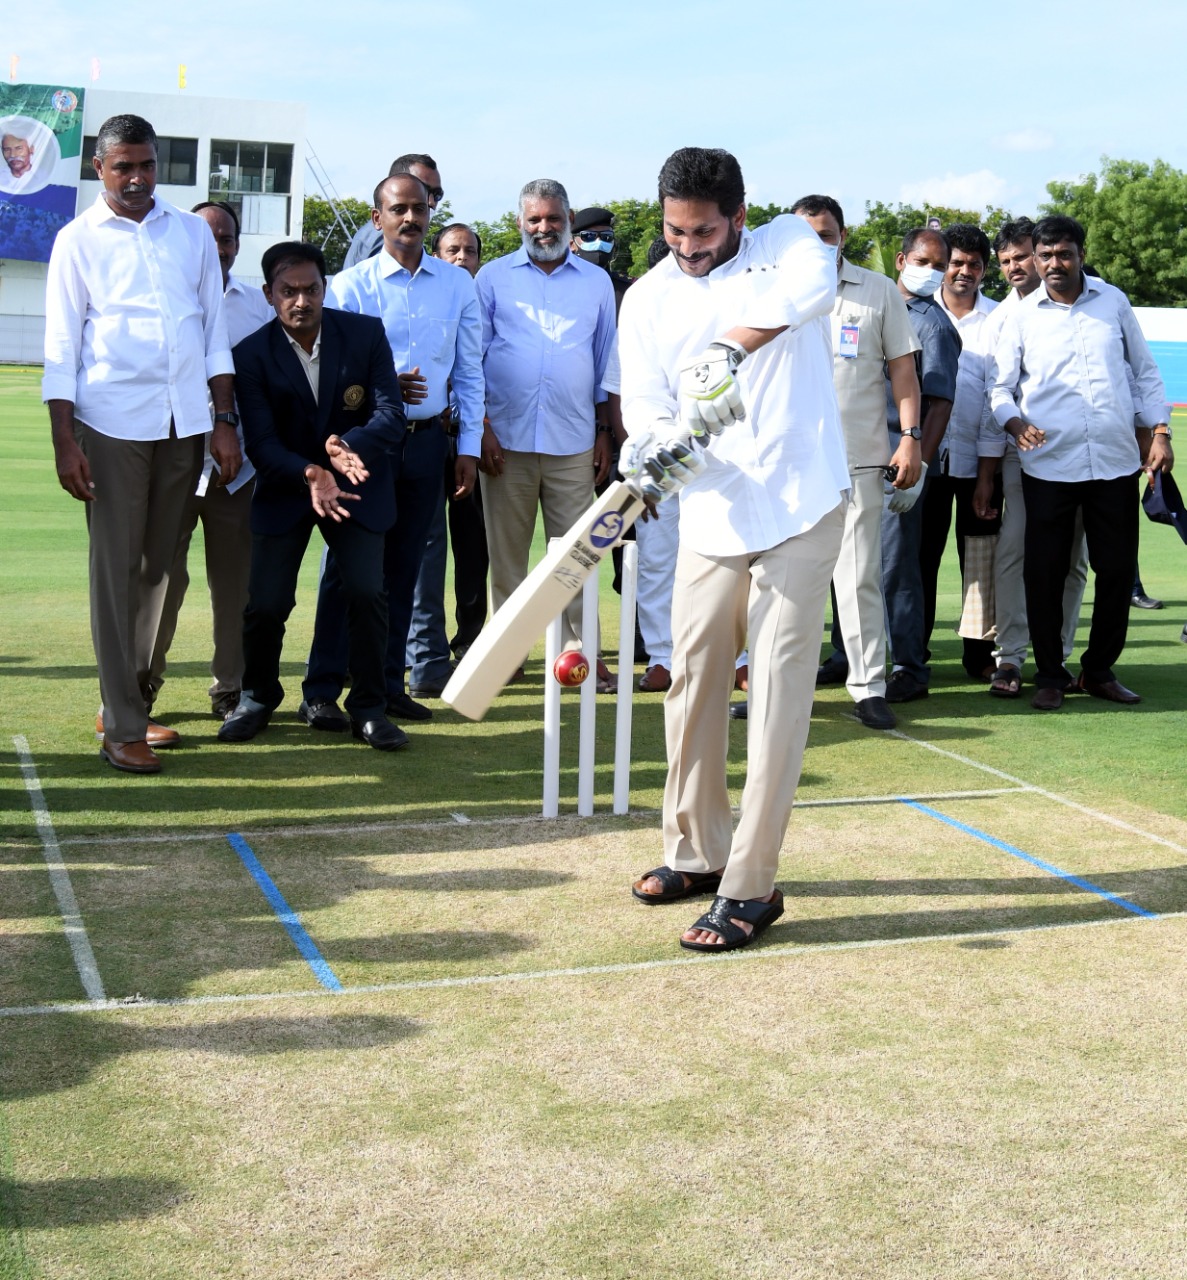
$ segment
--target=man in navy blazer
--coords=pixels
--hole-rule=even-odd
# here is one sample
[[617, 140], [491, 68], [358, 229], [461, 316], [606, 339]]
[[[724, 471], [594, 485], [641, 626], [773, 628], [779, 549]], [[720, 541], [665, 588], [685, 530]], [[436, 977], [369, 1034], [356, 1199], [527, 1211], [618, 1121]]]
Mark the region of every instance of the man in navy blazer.
[[290, 241], [272, 246], [263, 254], [264, 290], [277, 318], [235, 346], [236, 388], [247, 452], [256, 467], [257, 481], [251, 509], [252, 551], [248, 605], [244, 617], [244, 679], [240, 705], [219, 730], [220, 741], [245, 742], [262, 730], [283, 699], [279, 667], [285, 624], [293, 607], [300, 564], [315, 526], [339, 562], [347, 597], [352, 688], [345, 702], [354, 736], [381, 750], [405, 746], [407, 736], [387, 720], [384, 668], [387, 634], [387, 610], [383, 579], [384, 534], [396, 516], [389, 453], [401, 443], [406, 426], [391, 351], [379, 320], [323, 309], [326, 264], [320, 248]]

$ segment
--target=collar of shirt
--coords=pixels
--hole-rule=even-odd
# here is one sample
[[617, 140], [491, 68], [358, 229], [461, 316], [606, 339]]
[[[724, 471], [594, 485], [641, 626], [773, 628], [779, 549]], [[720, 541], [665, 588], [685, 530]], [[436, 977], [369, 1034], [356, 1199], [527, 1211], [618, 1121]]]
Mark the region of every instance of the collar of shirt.
[[964, 326], [974, 327], [981, 322], [981, 318], [993, 312], [998, 304], [984, 296], [982, 292], [978, 290], [973, 308], [963, 316], [959, 316], [944, 303], [942, 288], [937, 293], [938, 304], [952, 322], [958, 329]]
[[384, 248], [376, 255], [379, 275], [383, 278], [402, 273], [412, 278], [423, 273], [431, 275], [438, 275], [441, 261], [435, 258], [426, 251], [422, 251], [421, 259], [415, 271], [411, 272]]
[[318, 401], [320, 371], [320, 340], [321, 334], [320, 329], [314, 342], [312, 351], [307, 353], [301, 344], [286, 330], [281, 329], [298, 358], [309, 382], [314, 400]]
[[1064, 303], [1050, 296], [1045, 281], [1033, 292], [1034, 306], [1049, 306], [1060, 307], [1069, 310], [1085, 302], [1090, 295], [1103, 293], [1109, 286], [1099, 278], [1082, 273], [1082, 288], [1076, 299], [1070, 303]]
[[93, 224], [98, 225], [106, 221], [118, 220], [139, 225], [179, 212], [175, 208], [154, 194], [154, 202], [139, 224], [114, 210], [108, 204], [104, 192], [100, 194], [85, 215]]
[[526, 248], [522, 246], [511, 255], [511, 267], [518, 267], [529, 266], [534, 268], [542, 274], [548, 275], [568, 269], [572, 269], [574, 256], [570, 250], [566, 250], [566, 256], [551, 273], [544, 271], [530, 256]]

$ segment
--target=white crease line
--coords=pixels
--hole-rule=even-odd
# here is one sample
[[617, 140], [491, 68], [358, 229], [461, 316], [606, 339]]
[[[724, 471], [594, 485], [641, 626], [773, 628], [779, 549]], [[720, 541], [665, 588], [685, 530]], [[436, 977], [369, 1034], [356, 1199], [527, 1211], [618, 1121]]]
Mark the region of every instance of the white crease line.
[[[595, 814], [591, 820], [572, 813], [546, 820], [540, 814], [486, 818], [473, 818], [451, 813], [448, 818], [410, 821], [249, 828], [240, 826], [238, 830], [245, 838], [258, 839], [268, 837], [293, 838], [343, 834], [376, 834], [393, 831], [425, 831], [449, 829], [460, 825], [478, 827], [541, 825], [552, 823], [573, 824], [616, 820], [621, 816], [608, 813]], [[1002, 788], [878, 796], [859, 796], [797, 801], [794, 808], [803, 809], [848, 806], [899, 804], [905, 799], [920, 802], [988, 798], [1036, 789], [1024, 784]], [[208, 842], [221, 843], [226, 839], [223, 831], [158, 835], [107, 837], [74, 836], [61, 838], [62, 847], [94, 847]], [[659, 817], [658, 809], [632, 809], [627, 818]], [[19, 845], [19, 840], [4, 843]]]
[[899, 731], [891, 730], [890, 735], [911, 743], [1014, 784], [1021, 788], [1100, 821], [1133, 834], [1182, 854], [1187, 854], [1187, 847], [1138, 827], [1123, 820], [1085, 806], [1066, 797], [1029, 783], [1005, 772]]
[[315, 988], [309, 990], [154, 999], [138, 997], [94, 1003], [57, 1004], [0, 1008], [0, 1018], [164, 1008], [179, 1008], [377, 994], [507, 984], [572, 977], [604, 976], [710, 964], [739, 963], [767, 959], [806, 959], [821, 953], [902, 946], [917, 943], [963, 942], [1061, 930], [1124, 925], [1153, 927], [1159, 922], [1187, 918], [1187, 910], [1153, 917], [1115, 916], [1095, 920], [1021, 926], [1017, 928], [816, 944], [730, 952], [723, 955], [702, 955], [613, 964], [373, 984], [345, 987], [337, 991]]
[[27, 740], [23, 735], [16, 735], [13, 739], [40, 840], [52, 887], [57, 900], [65, 932], [83, 988], [91, 1001], [106, 1001], [106, 995], [91, 946], [81, 916], [68, 871], [63, 860], [60, 847]]

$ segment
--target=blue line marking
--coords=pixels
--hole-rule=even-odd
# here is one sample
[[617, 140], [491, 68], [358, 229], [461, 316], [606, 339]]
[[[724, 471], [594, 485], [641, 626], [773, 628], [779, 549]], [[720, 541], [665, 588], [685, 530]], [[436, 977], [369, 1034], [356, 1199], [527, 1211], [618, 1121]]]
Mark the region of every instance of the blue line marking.
[[902, 803], [1018, 858], [1048, 873], [1063, 879], [1112, 903], [1134, 914], [1153, 919], [1158, 917], [1156, 913], [1147, 910], [1082, 878], [1062, 870], [984, 832], [960, 822], [918, 802], [902, 799]]
[[341, 991], [343, 987], [308, 933], [246, 841], [239, 834], [229, 833], [227, 839], [261, 889], [301, 955], [306, 961], [322, 986], [332, 991]]

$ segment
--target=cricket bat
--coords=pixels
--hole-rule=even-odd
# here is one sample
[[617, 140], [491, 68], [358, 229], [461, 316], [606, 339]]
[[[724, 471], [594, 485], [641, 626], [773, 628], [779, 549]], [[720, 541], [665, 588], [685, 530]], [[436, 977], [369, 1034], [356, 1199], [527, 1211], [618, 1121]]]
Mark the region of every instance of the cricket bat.
[[591, 573], [641, 515], [645, 505], [641, 496], [628, 482], [618, 481], [611, 485], [548, 552], [488, 622], [459, 663], [442, 694], [442, 699], [467, 718], [480, 720], [552, 620], [571, 602]]

